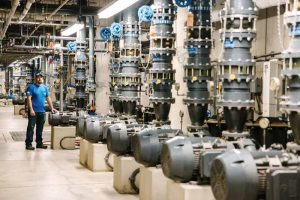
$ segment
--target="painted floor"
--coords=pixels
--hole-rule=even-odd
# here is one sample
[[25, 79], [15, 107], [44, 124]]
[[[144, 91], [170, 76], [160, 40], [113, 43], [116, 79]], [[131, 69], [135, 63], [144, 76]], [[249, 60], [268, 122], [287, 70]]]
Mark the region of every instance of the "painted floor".
[[[13, 106], [9, 107], [0, 107], [0, 200], [138, 200], [138, 195], [122, 195], [116, 192], [113, 187], [113, 173], [109, 172], [99, 172], [95, 173], [90, 171], [79, 164], [79, 150], [45, 150], [25, 151], [24, 142], [14, 142], [9, 133], [11, 131], [22, 131], [26, 130], [27, 124], [27, 120], [21, 116], [13, 116]], [[45, 130], [50, 130], [50, 126], [45, 126]]]

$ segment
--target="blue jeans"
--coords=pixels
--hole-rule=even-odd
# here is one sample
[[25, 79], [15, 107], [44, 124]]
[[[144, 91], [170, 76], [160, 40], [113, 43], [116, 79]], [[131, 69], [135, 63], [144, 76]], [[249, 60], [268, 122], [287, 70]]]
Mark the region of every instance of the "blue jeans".
[[33, 141], [34, 128], [36, 124], [36, 141], [37, 145], [42, 145], [43, 143], [42, 134], [45, 121], [45, 112], [36, 112], [34, 117], [30, 116], [30, 113], [28, 113], [28, 123], [25, 142], [26, 146], [31, 146]]

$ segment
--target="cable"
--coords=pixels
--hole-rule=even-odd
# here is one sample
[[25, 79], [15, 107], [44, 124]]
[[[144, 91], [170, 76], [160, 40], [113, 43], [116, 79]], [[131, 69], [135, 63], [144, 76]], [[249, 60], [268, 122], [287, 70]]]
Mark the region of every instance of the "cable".
[[139, 193], [139, 189], [135, 182], [136, 182], [136, 178], [137, 176], [140, 172], [140, 168], [137, 168], [137, 169], [133, 171], [133, 172], [129, 178], [130, 184], [131, 186], [134, 190], [135, 191], [138, 193]]
[[73, 149], [69, 149], [64, 147], [63, 144], [62, 144], [65, 139], [74, 139], [77, 137], [73, 136], [65, 136], [67, 137], [63, 137], [60, 141], [60, 147], [64, 150], [74, 150], [77, 148]]
[[111, 154], [112, 156], [111, 152], [108, 152], [105, 157], [104, 160], [106, 165], [112, 170], [114, 169], [113, 165], [109, 163], [109, 158]]

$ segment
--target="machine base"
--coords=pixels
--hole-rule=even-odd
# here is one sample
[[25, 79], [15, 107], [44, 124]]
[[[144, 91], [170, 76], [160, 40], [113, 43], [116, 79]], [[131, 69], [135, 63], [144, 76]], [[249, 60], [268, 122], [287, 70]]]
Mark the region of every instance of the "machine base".
[[196, 200], [194, 199], [201, 200], [215, 200], [215, 199], [211, 190], [211, 188], [209, 185], [205, 186], [196, 185], [181, 183], [177, 183], [171, 180], [170, 179], [167, 183], [167, 200]]
[[112, 169], [107, 166], [105, 162], [105, 158], [108, 153], [107, 146], [106, 144], [93, 143], [89, 142], [88, 143], [87, 162], [87, 168], [94, 172], [99, 172], [112, 171]]
[[[66, 149], [75, 149], [76, 130], [75, 126], [61, 127], [63, 126], [51, 126], [51, 148], [55, 150], [61, 149], [65, 148]], [[63, 146], [63, 148], [61, 147]], [[62, 143], [62, 146], [61, 145]]]
[[79, 160], [80, 164], [84, 165], [82, 166], [87, 166], [88, 154], [88, 141], [82, 138], [80, 140], [80, 145]]
[[[20, 115], [20, 111], [21, 109], [25, 109], [25, 105], [14, 105], [14, 115]], [[25, 111], [24, 110], [24, 112], [25, 112]]]
[[167, 199], [167, 186], [168, 178], [165, 177], [163, 173], [161, 168], [151, 167], [148, 168], [143, 166], [140, 169], [140, 188], [139, 199], [142, 200], [163, 200]]
[[[131, 186], [129, 179], [133, 172], [137, 169], [141, 167], [141, 164], [137, 163], [133, 157], [117, 156], [115, 156], [114, 161], [114, 166], [113, 181], [113, 185], [116, 191], [122, 194], [136, 194], [136, 192]], [[138, 174], [137, 177], [137, 186], [138, 184], [139, 180]]]

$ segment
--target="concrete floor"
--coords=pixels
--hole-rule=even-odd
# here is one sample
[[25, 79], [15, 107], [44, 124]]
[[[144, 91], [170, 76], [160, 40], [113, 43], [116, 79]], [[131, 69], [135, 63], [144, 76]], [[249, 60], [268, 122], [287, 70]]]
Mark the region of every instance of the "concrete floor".
[[[79, 150], [65, 151], [67, 150], [46, 150], [26, 151], [24, 147], [24, 142], [14, 142], [10, 136], [9, 131], [22, 131], [26, 130], [27, 120], [19, 116], [13, 116], [13, 107], [1, 107], [0, 110], [0, 200], [35, 200], [39, 199], [44, 200], [113, 200], [134, 200], [138, 199], [138, 195], [122, 195], [117, 193], [113, 187], [113, 173], [109, 172], [102, 173], [102, 172], [95, 173], [88, 170], [79, 164]], [[47, 125], [44, 129], [51, 129]]]

